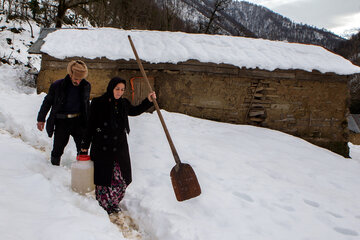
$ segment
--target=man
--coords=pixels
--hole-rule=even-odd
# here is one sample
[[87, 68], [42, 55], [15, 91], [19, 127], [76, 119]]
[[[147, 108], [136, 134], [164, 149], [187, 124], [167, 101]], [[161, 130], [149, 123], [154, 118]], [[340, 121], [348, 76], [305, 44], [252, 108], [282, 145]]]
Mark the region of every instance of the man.
[[68, 142], [71, 134], [75, 142], [78, 154], [80, 152], [80, 148], [82, 137], [85, 132], [89, 111], [89, 101], [91, 86], [89, 82], [84, 79], [87, 77], [88, 71], [86, 64], [80, 60], [75, 61], [71, 61], [66, 68], [68, 73], [64, 79], [58, 80], [51, 84], [48, 94], [45, 96], [37, 117], [37, 128], [41, 131], [44, 129], [46, 116], [50, 109], [51, 109], [49, 116], [46, 123], [46, 130], [50, 138], [54, 134], [53, 148], [51, 154], [51, 163], [54, 165], [60, 165], [61, 157]]

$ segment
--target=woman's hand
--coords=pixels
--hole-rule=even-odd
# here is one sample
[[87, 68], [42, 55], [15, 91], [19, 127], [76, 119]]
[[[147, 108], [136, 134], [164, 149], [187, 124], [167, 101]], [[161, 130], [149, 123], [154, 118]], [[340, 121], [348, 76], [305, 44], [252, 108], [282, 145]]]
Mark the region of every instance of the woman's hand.
[[88, 152], [88, 149], [85, 149], [81, 148], [81, 152]]
[[153, 99], [156, 99], [156, 93], [155, 92], [151, 92], [150, 94], [149, 92], [148, 99], [150, 102], [153, 102]]

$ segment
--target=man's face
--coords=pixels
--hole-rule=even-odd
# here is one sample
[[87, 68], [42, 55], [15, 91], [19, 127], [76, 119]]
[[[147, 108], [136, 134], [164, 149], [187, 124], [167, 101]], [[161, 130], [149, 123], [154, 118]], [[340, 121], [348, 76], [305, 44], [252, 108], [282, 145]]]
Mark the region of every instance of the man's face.
[[83, 79], [78, 79], [73, 76], [75, 75], [70, 75], [72, 83], [74, 86], [79, 86], [79, 85], [82, 80]]

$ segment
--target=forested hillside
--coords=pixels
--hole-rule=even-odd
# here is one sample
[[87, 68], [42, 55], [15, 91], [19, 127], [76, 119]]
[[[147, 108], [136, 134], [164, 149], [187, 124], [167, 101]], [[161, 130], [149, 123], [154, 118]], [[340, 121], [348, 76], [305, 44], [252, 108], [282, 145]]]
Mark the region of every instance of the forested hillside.
[[351, 37], [349, 40], [341, 42], [337, 49], [335, 49], [336, 52], [346, 58], [353, 62], [355, 64], [360, 66], [360, 32]]
[[[204, 21], [203, 25], [207, 26], [210, 21], [212, 25], [208, 28], [199, 29], [207, 33], [212, 33], [256, 37], [267, 39], [320, 45], [332, 50], [340, 44], [344, 39], [324, 29], [319, 29], [311, 26], [295, 23], [289, 19], [264, 7], [244, 1], [218, 0], [181, 0], [189, 6], [197, 10], [199, 14], [205, 16], [203, 20], [196, 20], [195, 25], [201, 26], [201, 21]], [[162, 2], [167, 0], [158, 0]]]

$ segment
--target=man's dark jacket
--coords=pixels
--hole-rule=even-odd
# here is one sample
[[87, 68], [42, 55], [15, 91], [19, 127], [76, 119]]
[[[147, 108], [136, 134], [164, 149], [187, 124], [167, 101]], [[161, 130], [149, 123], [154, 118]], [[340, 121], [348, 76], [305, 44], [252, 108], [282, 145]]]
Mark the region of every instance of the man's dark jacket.
[[[109, 91], [103, 95], [92, 100], [90, 110], [90, 115], [87, 133], [82, 145], [82, 148], [88, 149], [91, 142], [91, 148], [90, 153], [91, 159], [94, 163], [94, 181], [95, 185], [106, 186], [110, 186], [112, 178], [114, 165], [115, 161], [119, 162], [121, 173], [127, 185], [131, 183], [132, 179], [131, 172], [131, 165], [126, 133], [130, 131], [129, 127], [128, 116], [134, 116], [139, 115], [154, 105], [147, 98], [143, 100], [141, 104], [137, 106], [132, 106], [129, 100], [122, 98], [116, 100], [111, 96], [113, 92]], [[118, 111], [117, 115], [114, 113], [115, 109], [115, 101]]]
[[[52, 137], [54, 131], [56, 114], [61, 110], [65, 103], [67, 95], [66, 89], [68, 89], [68, 85], [72, 84], [71, 79], [69, 75], [68, 75], [63, 79], [58, 80], [51, 84], [48, 94], [45, 97], [42, 104], [38, 114], [37, 121], [40, 122], [45, 122], [46, 116], [50, 109], [51, 109], [49, 116], [46, 122], [46, 130], [49, 137]], [[90, 83], [84, 79], [80, 82], [79, 86], [81, 89], [81, 110], [80, 114], [82, 125], [85, 129], [87, 123], [89, 112], [89, 102], [91, 87]]]

